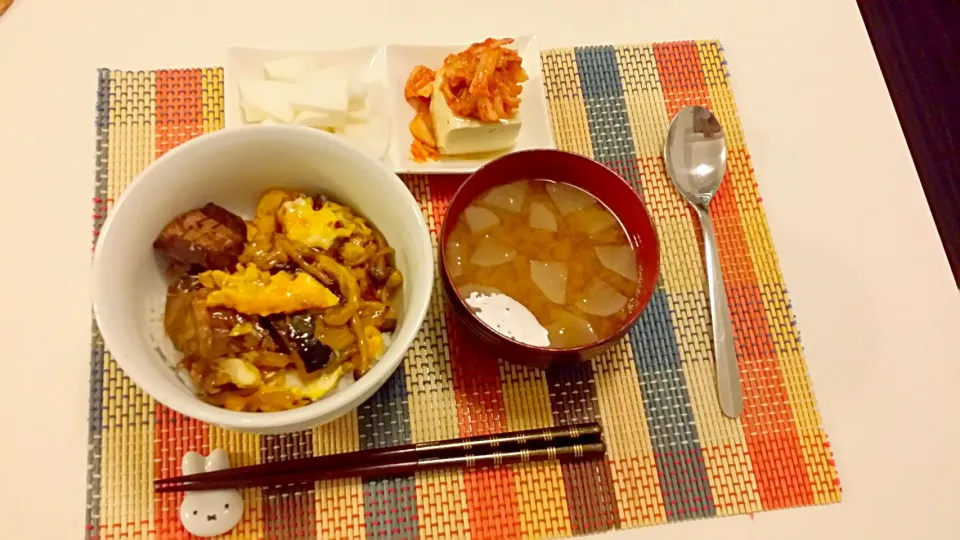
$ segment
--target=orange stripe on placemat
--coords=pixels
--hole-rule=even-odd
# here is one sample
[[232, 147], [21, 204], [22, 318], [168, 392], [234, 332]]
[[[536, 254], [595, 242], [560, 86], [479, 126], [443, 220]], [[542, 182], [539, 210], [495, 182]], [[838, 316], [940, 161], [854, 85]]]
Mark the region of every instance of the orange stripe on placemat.
[[[184, 70], [160, 70], [155, 73], [155, 156], [159, 157], [172, 148], [202, 133], [201, 80], [202, 71], [198, 69]], [[209, 452], [209, 426], [201, 422], [188, 418], [157, 404], [154, 446], [155, 464], [155, 478], [174, 476], [180, 474], [180, 463], [184, 454], [192, 450], [205, 454]], [[165, 494], [155, 497], [156, 532], [159, 538], [193, 538], [183, 528], [179, 520], [178, 511], [183, 498], [183, 494]]]
[[188, 70], [160, 70], [156, 72], [155, 109], [156, 157], [159, 157], [178, 145], [203, 133], [203, 110], [202, 69], [190, 69]]
[[[454, 385], [458, 404], [458, 415], [462, 436], [468, 436], [499, 432], [507, 430], [505, 413], [496, 359], [479, 352], [482, 346], [455, 321], [448, 319], [448, 326], [453, 368]], [[517, 495], [515, 489], [514, 471], [507, 468], [467, 471], [463, 475], [472, 536], [476, 538], [519, 538], [521, 533]]]
[[[483, 352], [485, 345], [479, 342], [455, 319], [455, 315], [448, 314], [447, 324], [450, 344], [453, 378], [461, 436], [471, 436], [500, 432], [508, 430], [499, 374], [498, 360]], [[465, 471], [464, 479], [471, 534], [474, 538], [520, 538], [519, 512], [515, 487], [514, 471], [507, 468], [494, 468], [485, 470]]]
[[689, 105], [699, 105], [712, 108], [709, 92], [703, 74], [698, 50], [694, 42], [657, 43], [653, 46], [665, 105], [667, 112], [667, 118], [670, 119], [682, 108]]
[[744, 436], [757, 480], [757, 487], [764, 510], [812, 504], [814, 499], [789, 398], [780, 364], [766, 322], [762, 293], [756, 284], [738, 285], [728, 283], [727, 290], [744, 393], [744, 410], [741, 419]]
[[[718, 238], [719, 250], [733, 322], [733, 326], [745, 397], [744, 413], [741, 420], [763, 507], [767, 509], [813, 502], [790, 405], [766, 320], [756, 275], [737, 206], [735, 181], [740, 179], [728, 173], [711, 209]], [[655, 44], [654, 50], [668, 114], [670, 118], [681, 108], [688, 105], [701, 105], [712, 109], [712, 102], [703, 72], [699, 52], [694, 42]]]
[[[744, 394], [744, 410], [741, 420], [744, 437], [751, 457], [763, 508], [769, 509], [811, 504], [813, 500], [810, 484], [781, 367], [767, 323], [761, 290], [754, 282], [739, 284], [728, 280], [726, 286]], [[730, 249], [720, 241], [721, 252]]]
[[[710, 205], [711, 215], [716, 231], [719, 249], [719, 254], [724, 281], [728, 289], [733, 285], [757, 285], [757, 275], [751, 257], [751, 251], [746, 237], [736, 199], [737, 188], [734, 184], [734, 179], [728, 171], [719, 190]], [[764, 318], [760, 324], [767, 329], [767, 324]], [[764, 317], [762, 309], [759, 316]]]
[[[429, 309], [419, 333], [408, 351], [404, 364], [404, 372], [407, 378], [409, 422], [412, 442], [459, 438], [460, 430], [447, 340], [445, 296], [438, 280], [435, 280]], [[469, 517], [462, 470], [422, 471], [416, 474], [416, 521], [420, 538], [446, 537], [451, 538], [465, 537], [469, 530]], [[439, 226], [453, 190], [443, 190], [439, 197], [432, 197], [429, 177], [418, 175], [404, 176], [404, 182], [419, 202], [425, 215], [433, 246], [435, 269], [438, 250]], [[460, 185], [449, 179], [451, 186]]]
[[[768, 510], [810, 505], [815, 503], [806, 467], [803, 461], [798, 434], [794, 428], [786, 428], [780, 432], [752, 433], [748, 431], [746, 416], [748, 412], [745, 404], [744, 416], [745, 432], [745, 439], [754, 468], [760, 500], [764, 510]], [[789, 412], [770, 410], [774, 408], [766, 405], [759, 414], [764, 414], [767, 419], [764, 423], [772, 421], [785, 427], [792, 419]], [[758, 410], [753, 410], [752, 415], [758, 415]]]
[[744, 435], [757, 479], [757, 487], [763, 507], [767, 509], [812, 504], [813, 498], [792, 411], [766, 314], [764, 302], [734, 193], [741, 189], [736, 183], [750, 180], [727, 174], [724, 185], [711, 205], [718, 241], [744, 393], [744, 412], [741, 419]]
[[427, 180], [431, 200], [432, 216], [436, 225], [438, 238], [448, 206], [457, 190], [466, 178], [466, 176], [458, 175], [446, 175], [442, 176], [429, 176]]
[[[452, 372], [460, 433], [462, 437], [501, 432], [508, 428], [497, 359], [485, 352], [487, 347], [479, 342], [456, 320], [456, 316], [448, 311], [446, 316]], [[519, 538], [521, 529], [513, 470], [506, 468], [496, 468], [479, 471], [464, 471], [464, 481], [471, 536], [475, 538]], [[460, 183], [456, 177], [436, 176], [429, 179], [434, 218], [438, 226], [442, 226], [445, 211]]]
[[[182, 415], [156, 403], [155, 416], [154, 451], [155, 461], [154, 478], [166, 478], [181, 475], [181, 459], [189, 451], [196, 451], [206, 455], [209, 451], [209, 425]], [[154, 494], [155, 516], [155, 530], [158, 538], [169, 539], [184, 539], [193, 538], [182, 526], [179, 519], [179, 507], [183, 500], [183, 493]]]

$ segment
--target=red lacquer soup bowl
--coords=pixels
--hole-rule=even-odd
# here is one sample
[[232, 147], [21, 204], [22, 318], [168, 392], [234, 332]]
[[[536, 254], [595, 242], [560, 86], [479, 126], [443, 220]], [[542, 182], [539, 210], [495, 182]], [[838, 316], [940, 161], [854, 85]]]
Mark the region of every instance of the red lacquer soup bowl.
[[[659, 269], [659, 249], [657, 235], [649, 214], [635, 189], [610, 169], [588, 158], [576, 154], [554, 150], [529, 150], [509, 154], [488, 163], [467, 178], [453, 197], [443, 223], [440, 242], [441, 279], [449, 302], [462, 324], [497, 356], [509, 361], [535, 367], [544, 367], [557, 363], [583, 361], [599, 354], [616, 344], [636, 321], [649, 302], [657, 282]], [[566, 183], [587, 191], [610, 209], [619, 220], [634, 247], [637, 258], [639, 281], [631, 311], [617, 331], [605, 338], [574, 348], [553, 348], [530, 345], [505, 336], [481, 320], [456, 292], [445, 254], [448, 239], [462, 212], [471, 202], [490, 188], [523, 179], [546, 180]]]

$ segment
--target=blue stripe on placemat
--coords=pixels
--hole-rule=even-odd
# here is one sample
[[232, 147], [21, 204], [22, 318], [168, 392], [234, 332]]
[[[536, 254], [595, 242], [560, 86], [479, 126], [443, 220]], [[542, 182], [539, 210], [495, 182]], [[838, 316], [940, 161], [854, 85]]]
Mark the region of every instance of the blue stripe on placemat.
[[[364, 481], [364, 500], [365, 524], [368, 537], [379, 538], [415, 538], [418, 534], [416, 490], [415, 476], [411, 476]], [[359, 449], [371, 449], [411, 443], [407, 387], [404, 367], [402, 365], [376, 394], [358, 408]]]
[[581, 85], [595, 160], [609, 167], [633, 185], [635, 189], [640, 190], [641, 171], [638, 163], [625, 99], [615, 49], [609, 46], [601, 47], [583, 47], [575, 49]]
[[[278, 540], [290, 538], [311, 539], [317, 538], [316, 527], [315, 489], [303, 489], [297, 486], [262, 488], [261, 499], [263, 507], [263, 516], [264, 534], [267, 539]], [[313, 433], [310, 429], [301, 432], [286, 434], [260, 436], [260, 463], [267, 463], [313, 457]]]
[[96, 126], [97, 130], [96, 153], [96, 168], [93, 199], [93, 240], [95, 244], [107, 213], [107, 204], [106, 199], [108, 192], [108, 134], [110, 114], [110, 70], [100, 69], [98, 75], [98, 96], [96, 110]]
[[[640, 321], [630, 332], [630, 339], [636, 352], [635, 358], [668, 519], [674, 521], [697, 516], [716, 515], [684, 376], [665, 292], [659, 286]], [[641, 171], [637, 158], [615, 48], [607, 46], [576, 48], [576, 57], [595, 159], [617, 172], [641, 192]]]
[[694, 517], [714, 516], [716, 512], [706, 471], [679, 351], [671, 320], [667, 295], [659, 285], [638, 322], [629, 332], [629, 338], [633, 347], [647, 419], [668, 520], [677, 521]]
[[[674, 521], [697, 516], [715, 515], [715, 509], [700, 446], [665, 292], [659, 286], [639, 322], [630, 331], [630, 339], [636, 354], [635, 358], [668, 519]], [[607, 46], [576, 48], [576, 55], [595, 159], [611, 168], [631, 183], [637, 190], [641, 191], [641, 178], [615, 48]]]
[[[86, 538], [92, 537], [99, 528], [100, 470], [102, 437], [101, 433], [103, 408], [103, 344], [95, 322], [92, 322], [90, 384], [88, 419], [89, 430], [88, 441], [86, 520]], [[108, 183], [107, 176], [108, 155], [107, 134], [109, 119], [110, 95], [109, 86], [110, 74], [108, 70], [100, 69], [98, 75], [98, 94], [95, 120], [97, 133], [96, 148], [96, 168], [93, 201], [93, 241], [95, 242], [105, 216], [104, 205]]]

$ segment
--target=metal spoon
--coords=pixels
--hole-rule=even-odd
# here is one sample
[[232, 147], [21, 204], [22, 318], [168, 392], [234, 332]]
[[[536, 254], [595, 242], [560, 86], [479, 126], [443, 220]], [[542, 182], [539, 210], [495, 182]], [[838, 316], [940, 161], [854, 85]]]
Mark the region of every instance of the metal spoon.
[[724, 175], [727, 153], [722, 127], [716, 117], [707, 108], [692, 106], [680, 110], [671, 122], [666, 140], [664, 155], [667, 172], [677, 189], [696, 210], [700, 220], [704, 238], [705, 256], [717, 370], [718, 393], [722, 412], [730, 418], [739, 417], [743, 409], [743, 396], [734, 344], [729, 310], [718, 256], [716, 235], [709, 211], [709, 203], [718, 190]]

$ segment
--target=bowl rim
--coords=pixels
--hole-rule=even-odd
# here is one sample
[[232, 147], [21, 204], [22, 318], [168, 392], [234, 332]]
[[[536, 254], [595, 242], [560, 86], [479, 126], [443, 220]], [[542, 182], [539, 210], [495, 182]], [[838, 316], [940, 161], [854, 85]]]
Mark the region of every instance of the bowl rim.
[[140, 195], [138, 190], [156, 170], [214, 140], [254, 136], [253, 132], [276, 133], [316, 140], [316, 144], [336, 146], [352, 158], [367, 162], [380, 172], [383, 180], [398, 187], [398, 195], [404, 200], [394, 201], [397, 212], [408, 213], [416, 225], [411, 234], [423, 253], [433, 257], [433, 247], [428, 226], [421, 206], [400, 178], [380, 160], [376, 160], [348, 141], [329, 133], [303, 126], [275, 125], [250, 125], [205, 133], [173, 148], [141, 171], [115, 202], [100, 230], [94, 251], [91, 270], [93, 311], [99, 332], [107, 349], [127, 376], [148, 395], [165, 406], [194, 419], [232, 429], [249, 430], [291, 431], [332, 420], [354, 409], [385, 385], [405, 357], [411, 345], [418, 335], [430, 305], [436, 276], [433, 261], [418, 263], [417, 276], [426, 277], [426, 285], [420, 293], [404, 299], [405, 338], [401, 340], [394, 338], [372, 370], [341, 391], [299, 408], [273, 412], [245, 412], [233, 411], [204, 402], [198, 396], [172, 390], [166, 382], [158, 383], [141, 368], [139, 362], [128, 361], [130, 353], [143, 355], [143, 351], [113, 350], [109, 343], [123, 343], [109, 322], [110, 316], [101, 312], [99, 301], [108, 287], [102, 281], [108, 272], [101, 247], [110, 237], [127, 201]]
[[[478, 323], [485, 331], [505, 341], [513, 348], [538, 354], [555, 355], [576, 355], [600, 348], [604, 348], [622, 338], [637, 321], [652, 299], [660, 274], [660, 241], [656, 226], [639, 193], [620, 175], [604, 164], [578, 153], [556, 149], [527, 149], [503, 155], [485, 164], [467, 177], [452, 196], [438, 236], [438, 262], [444, 283], [449, 284], [449, 288], [454, 294], [447, 294], [451, 302], [456, 302], [461, 309], [455, 312], [465, 311], [470, 314], [471, 321]], [[617, 330], [605, 338], [574, 347], [565, 348], [537, 346], [522, 342], [498, 332], [483, 320], [476, 316], [455, 290], [444, 255], [449, 221], [449, 211], [474, 177], [502, 159], [516, 159], [509, 156], [533, 153], [560, 154], [585, 161], [608, 172], [627, 187], [636, 199], [637, 204], [650, 224], [654, 242], [655, 264], [653, 279], [654, 285], [651, 293], [645, 298], [639, 298], [643, 289], [638, 286], [634, 299], [638, 300], [637, 306], [617, 329]], [[620, 220], [619, 216], [598, 196], [590, 193], [593, 196]]]

